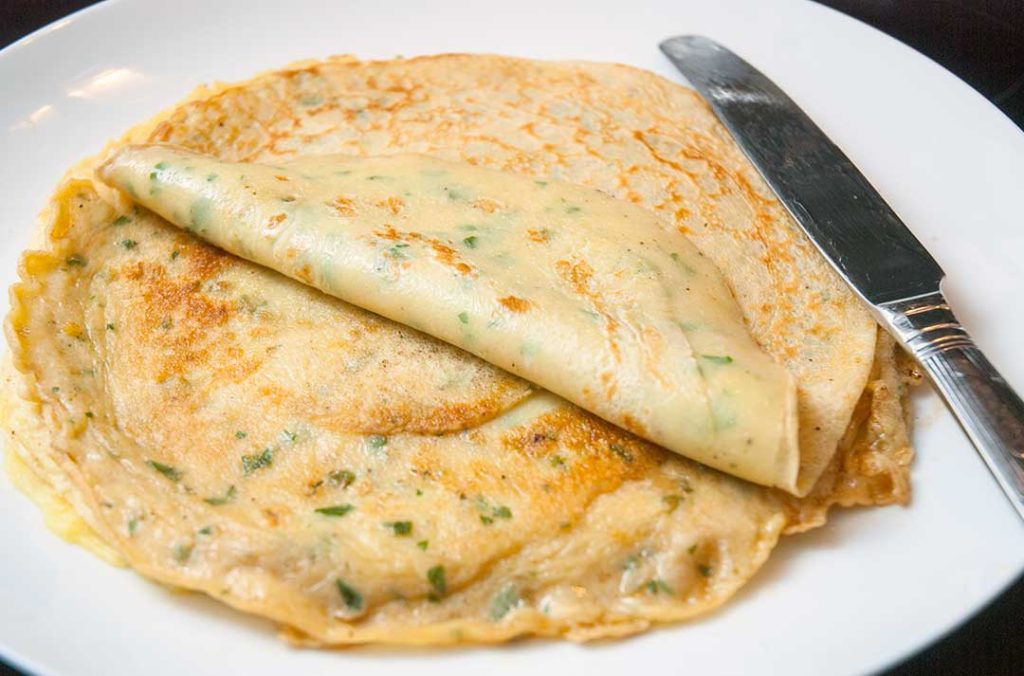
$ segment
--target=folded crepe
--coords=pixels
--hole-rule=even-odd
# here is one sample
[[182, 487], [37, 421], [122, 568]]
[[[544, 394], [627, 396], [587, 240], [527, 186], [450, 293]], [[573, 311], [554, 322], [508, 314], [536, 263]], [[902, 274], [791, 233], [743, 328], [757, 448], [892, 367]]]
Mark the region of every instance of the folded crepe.
[[144, 206], [208, 242], [340, 298], [465, 349], [667, 449], [739, 477], [795, 492], [799, 465], [795, 379], [755, 344], [720, 272], [688, 240], [650, 212], [591, 189], [413, 155], [373, 157], [313, 156], [273, 165], [229, 163], [166, 145], [127, 146], [100, 168], [99, 176]]
[[99, 157], [83, 162], [56, 191], [31, 251], [24, 255], [6, 327], [15, 369], [4, 373], [1, 414], [12, 467], [23, 461], [39, 482], [18, 482], [35, 497], [62, 534], [159, 582], [206, 593], [225, 604], [281, 623], [288, 639], [306, 644], [494, 642], [530, 634], [582, 640], [620, 636], [708, 612], [728, 599], [760, 568], [781, 536], [822, 524], [829, 506], [906, 502], [910, 459], [901, 361], [895, 348], [801, 234], [696, 94], [650, 73], [611, 64], [555, 63], [486, 56], [448, 55], [370, 63], [337, 58], [270, 73], [241, 84], [202, 90], [114, 144], [169, 143], [225, 161], [273, 165], [303, 156], [419, 154], [593, 188], [656, 213], [700, 250], [719, 267], [756, 342], [797, 379], [802, 499], [717, 472], [649, 443], [448, 343], [341, 301], [210, 245], [93, 180]]

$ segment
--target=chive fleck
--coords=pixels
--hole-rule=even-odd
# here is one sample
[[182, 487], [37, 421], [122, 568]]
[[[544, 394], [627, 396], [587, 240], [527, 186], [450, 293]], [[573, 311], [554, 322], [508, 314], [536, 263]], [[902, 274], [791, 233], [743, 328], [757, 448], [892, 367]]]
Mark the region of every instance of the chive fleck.
[[360, 593], [340, 579], [336, 579], [336, 586], [341, 597], [347, 608], [357, 611], [361, 609], [363, 605], [363, 599]]
[[215, 496], [204, 498], [205, 502], [213, 506], [218, 506], [226, 504], [233, 501], [237, 494], [237, 490], [235, 486], [231, 484], [223, 496]]
[[733, 362], [733, 357], [726, 355], [701, 355], [702, 359], [712, 363], [719, 364], [729, 364]]
[[85, 413], [85, 417], [89, 419], [93, 419], [95, 417], [93, 412], [91, 411], [86, 411]]
[[670, 512], [674, 511], [679, 505], [684, 498], [680, 495], [671, 494], [673, 495], [666, 495], [662, 497], [663, 503], [667, 505]]
[[130, 239], [125, 239], [120, 242], [121, 246], [128, 250], [134, 249], [137, 245], [137, 241]]
[[443, 596], [446, 592], [446, 575], [444, 567], [440, 565], [435, 565], [427, 571], [427, 579], [436, 593]]
[[413, 526], [411, 521], [398, 521], [394, 522], [388, 522], [384, 523], [384, 526], [392, 529], [395, 536], [407, 536], [411, 534]]
[[170, 256], [171, 260], [174, 260], [178, 258], [180, 254], [180, 251], [176, 250], [172, 252]]
[[512, 519], [512, 512], [510, 508], [506, 506], [500, 506], [495, 508], [493, 512], [493, 516], [497, 518], [508, 519]]
[[208, 535], [212, 534], [212, 527], [210, 526], [206, 526], [202, 528], [200, 528], [197, 532], [198, 534], [203, 535]]
[[272, 465], [273, 457], [273, 449], [267, 447], [260, 454], [242, 455], [242, 465], [244, 475], [248, 475], [259, 469]]
[[87, 263], [86, 259], [79, 254], [75, 253], [68, 256], [65, 260], [66, 265], [76, 267], [84, 267]]
[[180, 564], [185, 564], [191, 556], [193, 549], [193, 544], [179, 544], [174, 546], [173, 550], [172, 550], [175, 561]]
[[348, 470], [337, 470], [329, 473], [328, 478], [329, 483], [333, 486], [338, 486], [345, 488], [352, 484], [356, 478], [354, 473]]
[[426, 551], [429, 545], [429, 541], [427, 540], [421, 540], [416, 543], [416, 546], [420, 549], [424, 551]]
[[647, 582], [646, 586], [648, 593], [655, 595], [662, 593], [670, 595], [673, 593], [672, 589], [662, 579], [654, 579]]
[[315, 509], [315, 512], [327, 516], [336, 517], [340, 517], [344, 516], [353, 510], [354, 510], [354, 506], [350, 504], [339, 504], [341, 505], [336, 505], [325, 507]]
[[105, 328], [109, 331], [115, 331], [115, 325], [112, 323], [107, 323]]
[[622, 459], [625, 463], [631, 463], [634, 459], [632, 454], [620, 445], [614, 443], [610, 445], [610, 450]]
[[521, 598], [515, 586], [511, 585], [507, 585], [497, 593], [490, 604], [489, 613], [492, 621], [497, 621], [502, 619], [509, 611], [518, 606], [521, 602]]
[[467, 247], [472, 249], [476, 248], [478, 240], [477, 236], [467, 236], [462, 241]]
[[158, 472], [171, 481], [177, 482], [182, 478], [182, 473], [177, 469], [171, 466], [152, 460], [147, 460], [146, 464], [150, 467]]
[[493, 524], [494, 519], [492, 517], [485, 515], [480, 515], [480, 521], [485, 525], [489, 525]]
[[469, 317], [467, 312], [460, 312], [458, 315], [460, 322], [464, 324], [468, 324], [469, 322]]
[[130, 218], [125, 215], [121, 215], [112, 222], [113, 226], [120, 226], [125, 224], [129, 222]]
[[701, 564], [697, 566], [699, 572], [702, 577], [710, 577], [713, 571], [711, 567], [705, 564]]
[[241, 431], [236, 431], [235, 435], [236, 439], [243, 439], [247, 437], [247, 433], [244, 431], [239, 430]]
[[368, 445], [372, 448], [377, 449], [383, 448], [388, 442], [388, 437], [383, 435], [373, 434], [368, 437], [367, 440]]

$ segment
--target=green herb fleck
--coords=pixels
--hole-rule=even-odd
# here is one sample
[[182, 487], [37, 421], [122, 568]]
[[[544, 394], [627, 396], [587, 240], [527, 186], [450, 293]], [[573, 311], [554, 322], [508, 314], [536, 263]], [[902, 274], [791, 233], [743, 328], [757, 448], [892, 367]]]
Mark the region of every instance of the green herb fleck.
[[152, 181], [157, 181], [158, 179], [158, 172], [154, 171], [149, 174], [149, 179]]
[[435, 565], [427, 571], [427, 579], [437, 594], [443, 596], [446, 592], [446, 576], [444, 567], [440, 565]]
[[315, 509], [315, 512], [327, 516], [336, 517], [340, 517], [344, 516], [355, 509], [353, 505], [349, 504], [341, 504], [339, 505], [329, 506]]
[[247, 433], [244, 431], [238, 430], [240, 431], [236, 431], [235, 436], [236, 439], [243, 439], [247, 437]]
[[340, 579], [336, 579], [336, 586], [343, 601], [347, 608], [357, 611], [362, 609], [363, 599], [360, 593]]
[[178, 258], [180, 254], [180, 251], [176, 250], [172, 252], [170, 256], [171, 260], [174, 260]]
[[711, 567], [705, 564], [698, 564], [698, 571], [702, 577], [710, 577], [713, 571]]
[[550, 462], [553, 467], [564, 467], [566, 463], [565, 459], [559, 455], [554, 455], [550, 457]]
[[672, 595], [673, 591], [662, 579], [654, 579], [647, 582], [646, 586], [648, 593], [655, 595], [662, 593]]
[[580, 207], [572, 205], [565, 206], [565, 213], [570, 214], [578, 213], [582, 210]]
[[130, 218], [125, 215], [121, 215], [115, 219], [111, 224], [115, 226], [120, 226], [126, 224], [130, 222]]
[[218, 177], [217, 174], [212, 173], [208, 175], [207, 174], [206, 181], [208, 182], [212, 182], [216, 181]]
[[670, 512], [674, 511], [679, 505], [682, 501], [683, 497], [679, 495], [671, 494], [673, 495], [666, 495], [662, 497], [663, 503], [667, 505]]
[[477, 236], [468, 236], [461, 241], [469, 248], [473, 249], [477, 247], [478, 240]]
[[697, 544], [693, 544], [687, 549], [687, 553], [691, 555], [695, 554], [697, 550]]
[[85, 413], [85, 417], [89, 419], [93, 419], [95, 417], [93, 412], [91, 411], [86, 411]]
[[120, 242], [121, 246], [128, 250], [134, 249], [137, 245], [137, 241], [130, 239], [125, 239]]
[[480, 521], [485, 525], [489, 525], [493, 524], [494, 519], [492, 517], [485, 515], [480, 515]]
[[539, 180], [534, 180], [535, 184], [541, 187], [545, 187], [549, 184], [548, 183], [547, 181]]
[[733, 358], [731, 356], [723, 355], [701, 355], [702, 359], [703, 359], [711, 363], [720, 364], [729, 364], [733, 362]]
[[235, 498], [237, 494], [237, 490], [235, 486], [231, 484], [223, 496], [215, 496], [204, 498], [205, 502], [213, 506], [220, 506], [232, 502]]
[[84, 267], [87, 263], [86, 259], [79, 254], [75, 253], [68, 256], [65, 260], [66, 265], [74, 267]]
[[405, 243], [398, 243], [388, 248], [387, 253], [393, 258], [402, 259], [406, 259], [409, 257], [403, 249], [409, 248], [409, 245]]
[[468, 324], [469, 322], [469, 317], [467, 312], [460, 312], [458, 315], [460, 322], [464, 324]]
[[610, 450], [622, 459], [625, 463], [631, 463], [634, 459], [632, 454], [627, 450], [620, 445], [614, 443], [610, 445]]
[[279, 441], [282, 443], [294, 443], [298, 438], [297, 434], [288, 430], [282, 430], [278, 437]]
[[146, 464], [150, 467], [158, 472], [171, 481], [177, 482], [182, 478], [182, 473], [174, 467], [152, 460], [147, 460]]
[[267, 447], [260, 454], [244, 455], [241, 457], [244, 476], [248, 475], [259, 469], [270, 466], [273, 460], [273, 449]]
[[138, 530], [139, 524], [139, 518], [133, 517], [128, 520], [127, 526], [128, 532], [130, 536], [134, 536]]
[[394, 522], [385, 522], [383, 525], [393, 530], [394, 536], [406, 536], [410, 535], [413, 529], [412, 521], [396, 521]]
[[161, 161], [155, 165], [155, 169], [159, 170], [163, 170], [167, 168], [168, 168], [169, 164], [165, 161]]
[[60, 392], [60, 387], [56, 386], [54, 386], [51, 388], [51, 392], [56, 393]]
[[356, 477], [354, 473], [348, 470], [337, 470], [329, 473], [328, 478], [329, 483], [333, 486], [338, 486], [345, 488], [352, 484], [355, 481]]
[[106, 330], [111, 331], [115, 331], [115, 325], [112, 323], [107, 323], [106, 326]]
[[174, 546], [172, 551], [175, 561], [180, 564], [185, 564], [191, 556], [194, 546], [191, 544], [178, 544]]
[[197, 534], [201, 535], [205, 535], [207, 536], [212, 534], [212, 530], [213, 530], [211, 526], [206, 526], [202, 528], [200, 528], [197, 532]]
[[494, 518], [511, 519], [512, 517], [512, 512], [510, 508], [506, 506], [499, 506], [494, 509], [493, 514]]
[[496, 594], [492, 600], [489, 610], [490, 618], [494, 621], [500, 621], [508, 612], [516, 607], [521, 603], [521, 599], [517, 589], [512, 585], [507, 585]]
[[416, 546], [420, 549], [424, 551], [426, 551], [429, 545], [429, 541], [427, 540], [421, 540], [416, 543]]
[[387, 445], [388, 441], [388, 437], [383, 435], [374, 434], [367, 437], [367, 443], [371, 448], [378, 449], [382, 448]]

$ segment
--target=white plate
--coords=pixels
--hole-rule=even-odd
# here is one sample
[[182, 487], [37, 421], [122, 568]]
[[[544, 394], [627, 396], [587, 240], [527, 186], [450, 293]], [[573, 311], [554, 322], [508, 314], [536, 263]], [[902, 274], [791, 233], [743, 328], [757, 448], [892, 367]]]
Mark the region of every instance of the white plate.
[[[811, 3], [586, 0], [575, 5], [539, 0], [431, 3], [391, 0], [341, 3], [295, 0], [263, 6], [251, 0], [111, 1], [56, 23], [0, 53], [0, 234], [0, 284], [9, 284], [35, 215], [66, 166], [206, 81], [241, 79], [296, 59], [350, 52], [366, 58], [457, 51], [626, 62], [680, 79], [656, 49], [657, 41], [674, 33], [704, 33], [732, 47], [777, 80], [846, 151], [950, 272], [948, 290], [963, 319], [1011, 382], [1024, 386], [1019, 337], [1024, 331], [1024, 281], [1018, 260], [1024, 249], [1018, 202], [1024, 175], [1024, 135], [976, 92], [922, 56], [853, 20]], [[652, 668], [661, 673], [864, 673], [890, 664], [954, 627], [1006, 586], [1024, 567], [1024, 530], [952, 420], [932, 395], [918, 396], [913, 506], [839, 513], [826, 528], [786, 540], [752, 583], [721, 611], [707, 618], [623, 641], [587, 646], [529, 640], [505, 647], [439, 651], [299, 651], [278, 642], [269, 623], [249, 619], [198, 596], [174, 596], [126, 571], [112, 568], [45, 531], [38, 510], [0, 478], [0, 609], [0, 653], [33, 671], [52, 674], [332, 673], [500, 674], [557, 667], [562, 673], [610, 674]]]

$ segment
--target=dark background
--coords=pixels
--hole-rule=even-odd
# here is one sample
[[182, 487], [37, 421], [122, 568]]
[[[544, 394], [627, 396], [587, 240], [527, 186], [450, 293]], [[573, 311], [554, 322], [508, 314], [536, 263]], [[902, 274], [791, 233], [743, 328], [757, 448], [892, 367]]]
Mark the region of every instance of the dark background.
[[[876, 27], [935, 60], [986, 96], [1020, 127], [1024, 130], [1024, 0], [820, 0], [820, 4], [832, 7]], [[959, 630], [887, 673], [894, 676], [981, 674], [985, 675], [1024, 674], [1024, 637], [1018, 627], [1024, 616], [1024, 581], [1018, 581], [1009, 591]], [[87, 0], [0, 0], [0, 48], [48, 23], [94, 2]], [[19, 673], [0, 664], [0, 675]]]

